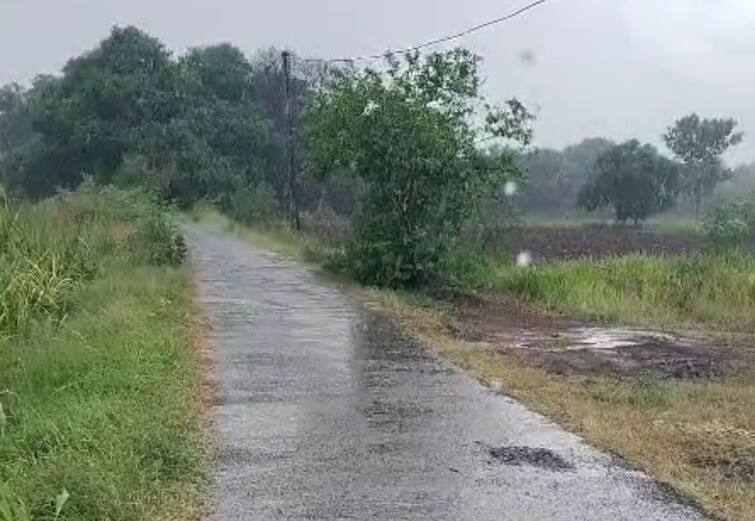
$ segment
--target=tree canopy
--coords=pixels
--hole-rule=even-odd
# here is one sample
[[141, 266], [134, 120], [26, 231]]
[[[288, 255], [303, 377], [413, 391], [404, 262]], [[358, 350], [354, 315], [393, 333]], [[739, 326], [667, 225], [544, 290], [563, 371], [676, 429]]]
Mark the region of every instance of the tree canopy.
[[636, 224], [645, 220], [650, 216], [668, 209], [674, 205], [678, 192], [679, 175], [680, 169], [678, 164], [660, 155], [654, 147], [648, 144], [642, 145], [636, 140], [630, 140], [612, 148], [599, 157], [595, 165], [593, 176], [580, 192], [578, 200], [579, 205], [590, 211], [600, 208], [609, 207], [613, 209], [617, 220], [623, 223], [631, 219]]
[[690, 196], [695, 203], [695, 211], [699, 214], [702, 198], [710, 194], [719, 183], [731, 178], [733, 172], [724, 166], [721, 156], [730, 148], [742, 142], [743, 134], [736, 131], [737, 122], [732, 119], [702, 119], [696, 114], [691, 114], [678, 120], [665, 132], [664, 139], [668, 147], [685, 166], [681, 173], [682, 177], [681, 190]]
[[[389, 58], [387, 73], [369, 69], [350, 71], [317, 95], [306, 117], [306, 138], [313, 172], [317, 175], [332, 173], [358, 175], [365, 183], [355, 218], [355, 236], [347, 251], [355, 274], [364, 281], [390, 285], [416, 284], [437, 274], [459, 235], [463, 223], [483, 197], [509, 177], [520, 175], [511, 154], [501, 154], [494, 165], [481, 162], [476, 143], [482, 136], [498, 136], [520, 144], [529, 144], [531, 116], [519, 101], [510, 100], [504, 109], [485, 105], [480, 95], [479, 58], [465, 49], [425, 55], [410, 54], [402, 61]], [[475, 126], [472, 115], [482, 106], [486, 112], [483, 127]]]
[[543, 149], [521, 156], [518, 162], [527, 174], [527, 184], [515, 201], [525, 213], [560, 217], [574, 210], [579, 191], [591, 176], [595, 163], [600, 156], [616, 144], [605, 138], [596, 137], [586, 139], [577, 144], [567, 147], [563, 150]]
[[227, 44], [192, 50], [178, 60], [156, 39], [133, 27], [116, 28], [96, 48], [67, 62], [60, 76], [39, 78], [28, 92], [4, 90], [1, 128], [13, 127], [1, 135], [14, 135], [14, 140], [3, 139], [2, 179], [9, 189], [37, 197], [47, 195], [57, 187], [74, 188], [87, 174], [102, 182], [140, 182], [152, 187], [169, 199], [188, 204], [203, 197], [222, 198], [249, 185], [260, 184], [273, 141], [270, 123], [256, 104], [251, 86], [252, 66], [241, 51]]

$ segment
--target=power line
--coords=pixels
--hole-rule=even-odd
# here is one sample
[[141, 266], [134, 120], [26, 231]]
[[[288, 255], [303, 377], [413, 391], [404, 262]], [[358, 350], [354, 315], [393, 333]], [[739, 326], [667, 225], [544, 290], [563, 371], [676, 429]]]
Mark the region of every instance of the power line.
[[382, 59], [389, 55], [401, 54], [405, 54], [458, 39], [480, 30], [512, 19], [547, 2], [549, 0], [537, 0], [527, 5], [512, 12], [502, 16], [477, 25], [457, 33], [433, 39], [411, 47], [397, 50], [389, 50], [380, 54], [367, 55], [363, 56], [344, 58], [327, 59], [311, 58], [304, 59], [304, 61], [333, 63], [342, 62], [349, 62]]

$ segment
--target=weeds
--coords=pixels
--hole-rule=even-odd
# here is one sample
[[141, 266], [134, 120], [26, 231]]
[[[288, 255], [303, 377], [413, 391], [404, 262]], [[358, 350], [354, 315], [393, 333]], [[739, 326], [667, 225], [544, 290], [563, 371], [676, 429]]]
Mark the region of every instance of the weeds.
[[497, 290], [514, 294], [544, 305], [550, 309], [591, 318], [637, 323], [641, 322], [660, 325], [670, 325], [691, 322], [702, 322], [709, 326], [750, 331], [755, 324], [755, 255], [742, 252], [719, 254], [698, 254], [676, 257], [661, 257], [638, 254], [600, 260], [567, 261], [525, 268], [511, 265], [498, 266], [493, 284]]
[[168, 212], [144, 191], [102, 188], [86, 185], [76, 192], [63, 194], [34, 206], [4, 202], [0, 218], [0, 285], [2, 310], [0, 348], [0, 521], [117, 519], [138, 520], [166, 518], [197, 519], [204, 460], [201, 412], [198, 401], [199, 370], [187, 321], [191, 295], [187, 272], [178, 266], [184, 254], [183, 240]]
[[21, 332], [35, 316], [43, 316], [56, 320], [62, 319], [68, 311], [70, 296], [85, 282], [90, 280], [109, 263], [122, 261], [127, 258], [134, 262], [144, 262], [155, 265], [179, 265], [186, 253], [183, 239], [168, 213], [141, 189], [128, 191], [96, 187], [87, 182], [77, 192], [67, 193], [35, 206], [25, 204], [15, 205], [3, 196], [0, 200], [0, 335], [12, 335]]

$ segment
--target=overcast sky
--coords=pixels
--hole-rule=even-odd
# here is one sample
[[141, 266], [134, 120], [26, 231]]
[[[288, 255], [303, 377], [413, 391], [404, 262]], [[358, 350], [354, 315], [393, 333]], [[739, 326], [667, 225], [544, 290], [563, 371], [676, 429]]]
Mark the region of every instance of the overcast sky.
[[[736, 117], [746, 134], [745, 141], [731, 157], [732, 161], [755, 161], [755, 0], [552, 0], [516, 19], [466, 37], [460, 42], [483, 56], [489, 97], [500, 100], [516, 95], [537, 108], [536, 142], [542, 146], [561, 147], [586, 137], [600, 135], [618, 139], [634, 137], [660, 144], [660, 134], [674, 119], [695, 110], [702, 115]], [[96, 45], [114, 25], [133, 24], [160, 38], [177, 53], [193, 46], [228, 41], [250, 53], [262, 46], [290, 47], [302, 54], [326, 57], [352, 56], [411, 45], [495, 18], [525, 4], [530, 0], [265, 0], [0, 0], [0, 83], [12, 81], [26, 83], [36, 74], [56, 72], [70, 57]]]

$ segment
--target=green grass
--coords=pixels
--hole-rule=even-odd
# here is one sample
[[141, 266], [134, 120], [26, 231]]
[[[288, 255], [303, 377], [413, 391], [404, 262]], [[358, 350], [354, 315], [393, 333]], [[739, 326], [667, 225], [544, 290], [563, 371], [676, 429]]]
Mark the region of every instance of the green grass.
[[[192, 333], [192, 289], [188, 271], [163, 256], [168, 239], [154, 229], [166, 215], [141, 194], [98, 190], [24, 209], [21, 230], [53, 240], [37, 253], [43, 257], [60, 256], [58, 269], [72, 281], [65, 291], [54, 295], [55, 307], [37, 305], [24, 309], [24, 319], [2, 323], [0, 346], [0, 520], [114, 520], [199, 519], [205, 458], [202, 410], [200, 399], [201, 366]], [[85, 250], [93, 262], [92, 271], [81, 277], [69, 268], [76, 256], [56, 247], [77, 233], [88, 239]], [[31, 251], [25, 238], [16, 238], [20, 246], [6, 257]], [[95, 198], [109, 214], [83, 211]], [[113, 202], [130, 200], [135, 206], [112, 208]], [[74, 212], [76, 218], [60, 219], [61, 210]], [[8, 265], [26, 270], [23, 260]], [[43, 279], [52, 270], [41, 270], [38, 274]], [[136, 210], [140, 217], [124, 220]], [[155, 219], [147, 219], [143, 211], [152, 212]]]
[[560, 262], [538, 266], [520, 267], [508, 264], [498, 266], [494, 275], [494, 286], [496, 290], [517, 295], [549, 309], [584, 318], [659, 325], [679, 325], [687, 323], [700, 323], [713, 328], [751, 331], [755, 326], [755, 255], [740, 252], [724, 254], [700, 254], [678, 257], [658, 257], [638, 254], [600, 260], [584, 260]]

